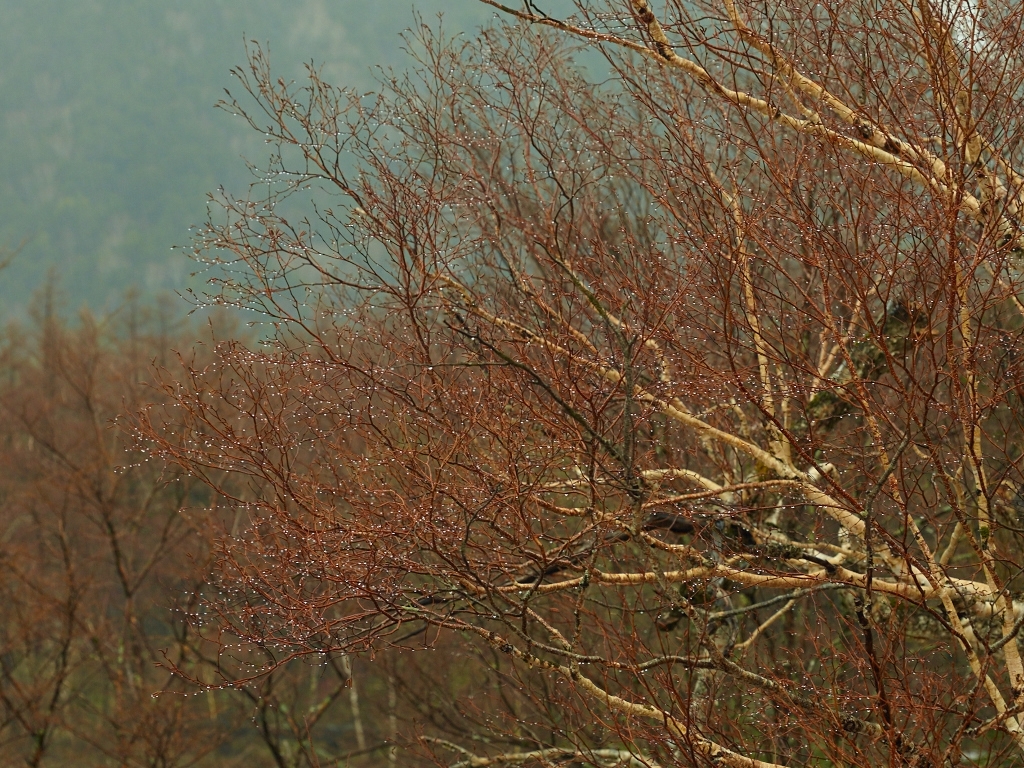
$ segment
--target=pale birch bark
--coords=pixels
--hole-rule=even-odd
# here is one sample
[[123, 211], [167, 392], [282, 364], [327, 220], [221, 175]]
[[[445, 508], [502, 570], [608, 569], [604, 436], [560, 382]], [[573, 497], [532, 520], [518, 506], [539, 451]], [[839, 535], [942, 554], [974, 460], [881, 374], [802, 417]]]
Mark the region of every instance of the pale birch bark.
[[[247, 203], [229, 206], [239, 229], [211, 228], [209, 248], [229, 249], [254, 276], [229, 287], [294, 334], [280, 343], [298, 360], [281, 378], [302, 393], [251, 429], [289, 440], [302, 468], [272, 456], [276, 476], [230, 440], [167, 449], [179, 462], [244, 470], [270, 483], [285, 502], [263, 507], [269, 529], [293, 531], [302, 555], [332, 574], [343, 616], [330, 619], [337, 651], [416, 638], [454, 638], [493, 663], [505, 732], [481, 704], [478, 745], [425, 734], [459, 766], [570, 760], [653, 765], [687, 761], [739, 766], [830, 764], [946, 765], [986, 748], [1018, 761], [1024, 748], [1020, 529], [1011, 516], [1024, 482], [1018, 387], [1022, 234], [1019, 221], [1021, 117], [1009, 108], [1024, 90], [1024, 68], [1008, 45], [1024, 42], [1021, 18], [980, 4], [674, 4], [578, 4], [575, 17], [484, 1], [523, 27], [485, 33], [458, 56], [432, 39], [424, 41], [424, 86], [397, 82], [376, 111], [353, 99], [344, 126], [317, 80], [307, 103], [280, 90], [256, 61], [250, 91], [277, 121], [270, 134], [303, 154], [304, 173], [350, 200], [352, 214], [320, 213], [324, 253], [277, 220], [275, 251]], [[615, 91], [585, 84], [564, 41], [600, 45], [620, 79]], [[181, 396], [200, 428], [228, 434], [200, 397]], [[344, 175], [331, 156], [359, 152], [365, 176]], [[278, 596], [268, 577], [249, 571], [245, 588]], [[324, 398], [326, 415], [299, 416], [313, 392]], [[233, 375], [250, 364], [240, 352], [225, 359]], [[452, 709], [485, 694], [468, 688]], [[323, 297], [337, 289], [356, 307]], [[315, 312], [296, 296], [318, 295]], [[523, 748], [490, 741], [499, 732]], [[293, 120], [312, 136], [296, 140]]]

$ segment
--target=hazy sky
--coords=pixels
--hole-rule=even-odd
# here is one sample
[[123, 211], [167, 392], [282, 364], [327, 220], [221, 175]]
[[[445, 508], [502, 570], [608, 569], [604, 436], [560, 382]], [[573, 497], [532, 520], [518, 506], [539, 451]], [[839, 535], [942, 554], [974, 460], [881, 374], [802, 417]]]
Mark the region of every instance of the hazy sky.
[[[371, 88], [371, 66], [403, 66], [400, 32], [412, 24], [414, 3], [409, 0], [166, 0], [0, 0], [0, 247], [26, 243], [13, 265], [0, 275], [0, 313], [7, 317], [22, 313], [50, 268], [57, 270], [67, 307], [72, 312], [85, 301], [99, 309], [115, 306], [130, 285], [149, 291], [182, 289], [194, 265], [170, 247], [189, 243], [188, 227], [203, 220], [206, 193], [221, 185], [240, 190], [248, 180], [241, 154], [260, 160], [263, 145], [241, 122], [212, 107], [232, 81], [228, 69], [244, 62], [244, 38], [269, 43], [274, 67], [285, 77], [301, 77], [303, 61], [315, 60], [335, 84]], [[414, 6], [432, 23], [443, 7], [446, 27], [473, 31], [493, 15], [475, 0], [419, 0]]]

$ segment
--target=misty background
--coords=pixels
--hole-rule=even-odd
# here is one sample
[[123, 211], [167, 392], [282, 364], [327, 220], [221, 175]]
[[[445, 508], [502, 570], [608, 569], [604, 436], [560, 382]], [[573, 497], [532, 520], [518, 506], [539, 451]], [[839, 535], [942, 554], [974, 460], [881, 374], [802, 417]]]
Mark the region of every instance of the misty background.
[[238, 91], [229, 69], [245, 64], [245, 39], [268, 45], [274, 72], [286, 79], [302, 80], [305, 64], [312, 61], [332, 84], [364, 90], [374, 88], [374, 67], [401, 68], [408, 64], [400, 34], [414, 24], [414, 9], [432, 26], [443, 9], [445, 30], [470, 34], [494, 16], [488, 8], [472, 0], [378, 0], [372, 3], [341, 0], [0, 0], [0, 249], [23, 247], [11, 265], [0, 274], [0, 319], [21, 316], [50, 271], [56, 272], [64, 310], [72, 313], [85, 304], [98, 311], [114, 309], [134, 286], [146, 297], [200, 285], [203, 277], [190, 277], [196, 265], [174, 246], [189, 245], [189, 227], [205, 220], [207, 194], [221, 186], [240, 195], [252, 180], [243, 157], [262, 165], [270, 148], [243, 121], [213, 107], [227, 88]]

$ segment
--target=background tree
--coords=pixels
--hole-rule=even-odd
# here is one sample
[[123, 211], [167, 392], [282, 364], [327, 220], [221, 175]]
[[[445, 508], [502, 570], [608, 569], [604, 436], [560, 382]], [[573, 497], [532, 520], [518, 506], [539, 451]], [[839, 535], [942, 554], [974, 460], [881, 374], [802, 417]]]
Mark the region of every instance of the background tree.
[[[0, 396], [3, 419], [0, 455], [3, 465], [0, 563], [4, 620], [0, 634], [0, 731], [6, 764], [42, 765], [72, 758], [79, 764], [110, 760], [122, 765], [188, 765], [216, 745], [217, 724], [199, 707], [177, 694], [154, 700], [152, 694], [171, 680], [154, 666], [163, 649], [178, 658], [185, 648], [176, 642], [171, 615], [160, 610], [165, 587], [194, 590], [178, 551], [195, 530], [180, 511], [197, 486], [178, 470], [160, 467], [124, 452], [122, 435], [109, 426], [125, 404], [138, 408], [154, 347], [171, 343], [145, 331], [132, 304], [105, 323], [84, 314], [79, 330], [70, 330], [55, 316], [53, 287], [43, 293], [35, 329], [12, 327], [4, 334]], [[123, 325], [126, 332], [120, 344], [110, 344]]]
[[[85, 314], [72, 329], [54, 313], [60, 297], [52, 287], [40, 296], [34, 326], [9, 326], [0, 339], [0, 606], [0, 765], [7, 766], [304, 766], [315, 765], [355, 728], [349, 708], [354, 695], [352, 666], [341, 659], [316, 668], [300, 662], [282, 666], [261, 683], [201, 692], [170, 673], [172, 665], [206, 682], [216, 681], [216, 652], [182, 620], [203, 588], [208, 571], [207, 522], [189, 510], [217, 507], [208, 489], [175, 467], [148, 460], [121, 426], [120, 413], [153, 401], [152, 364], [170, 364], [173, 347], [192, 336], [185, 324], [170, 322], [171, 307], [148, 311], [130, 299], [119, 312], [102, 320]], [[385, 683], [358, 671], [369, 691]], [[205, 347], [200, 343], [188, 359], [198, 366]], [[363, 751], [383, 747], [361, 736]]]
[[[1021, 573], [1020, 268], [1022, 16], [1012, 3], [665, 3], [579, 3], [571, 17], [489, 3], [509, 17], [468, 42], [420, 28], [416, 75], [386, 79], [375, 97], [337, 91], [313, 72], [302, 87], [275, 80], [261, 50], [238, 75], [247, 99], [226, 105], [279, 144], [269, 169], [248, 198], [224, 197], [196, 252], [224, 267], [214, 300], [259, 311], [274, 332], [267, 344], [221, 346], [217, 359], [166, 390], [174, 408], [147, 411], [142, 424], [155, 449], [232, 498], [244, 524], [223, 532], [216, 553], [218, 582], [199, 610], [207, 637], [221, 641], [225, 681], [256, 679], [296, 656], [382, 653], [394, 671], [393, 722], [405, 721], [406, 748], [388, 759], [471, 765], [997, 765], [1018, 761], [1024, 748]], [[232, 656], [232, 643], [255, 643], [263, 658]], [[601, 53], [614, 78], [593, 63]]]

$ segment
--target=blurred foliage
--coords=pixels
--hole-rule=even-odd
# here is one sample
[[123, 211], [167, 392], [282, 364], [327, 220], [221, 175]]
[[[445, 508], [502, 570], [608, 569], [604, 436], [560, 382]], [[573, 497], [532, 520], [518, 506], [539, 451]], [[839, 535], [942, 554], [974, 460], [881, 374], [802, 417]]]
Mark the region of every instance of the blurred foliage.
[[312, 664], [297, 659], [259, 680], [246, 681], [231, 673], [242, 662], [267, 663], [264, 649], [238, 644], [227, 654], [204, 640], [184, 617], [196, 615], [195, 597], [208, 586], [211, 541], [237, 523], [235, 515], [219, 510], [216, 496], [200, 481], [141, 452], [127, 416], [159, 398], [157, 383], [167, 384], [179, 366], [175, 348], [194, 364], [202, 364], [219, 338], [245, 336], [229, 317], [214, 314], [204, 328], [180, 319], [177, 301], [128, 299], [114, 312], [100, 316], [83, 310], [71, 324], [53, 314], [62, 293], [51, 282], [36, 293], [24, 322], [13, 322], [0, 329], [0, 651], [0, 766], [102, 766], [183, 768], [187, 766], [307, 768], [345, 763], [353, 767], [379, 765], [393, 740], [398, 716], [391, 659], [317, 658]]
[[[334, 84], [372, 89], [374, 68], [405, 65], [400, 33], [415, 22], [412, 0], [389, 0], [369, 6], [349, 0], [293, 0], [287, 3], [264, 0], [176, 0], [170, 3], [144, 3], [127, 0], [83, 0], [79, 2], [0, 0], [0, 121], [0, 247], [25, 246], [0, 283], [0, 316], [21, 316], [32, 291], [55, 266], [72, 311], [85, 302], [98, 309], [116, 306], [129, 286], [138, 286], [144, 294], [187, 287], [193, 264], [170, 248], [189, 244], [189, 226], [204, 221], [206, 195], [221, 185], [238, 193], [251, 181], [239, 154], [261, 164], [268, 151], [243, 123], [212, 107], [232, 84], [229, 69], [245, 61], [245, 39], [269, 43], [274, 67], [283, 78], [304, 78], [303, 64], [313, 61]], [[449, 30], [471, 30], [488, 19], [487, 9], [470, 0], [455, 4], [431, 0], [416, 3], [416, 9], [431, 21], [443, 7]]]

